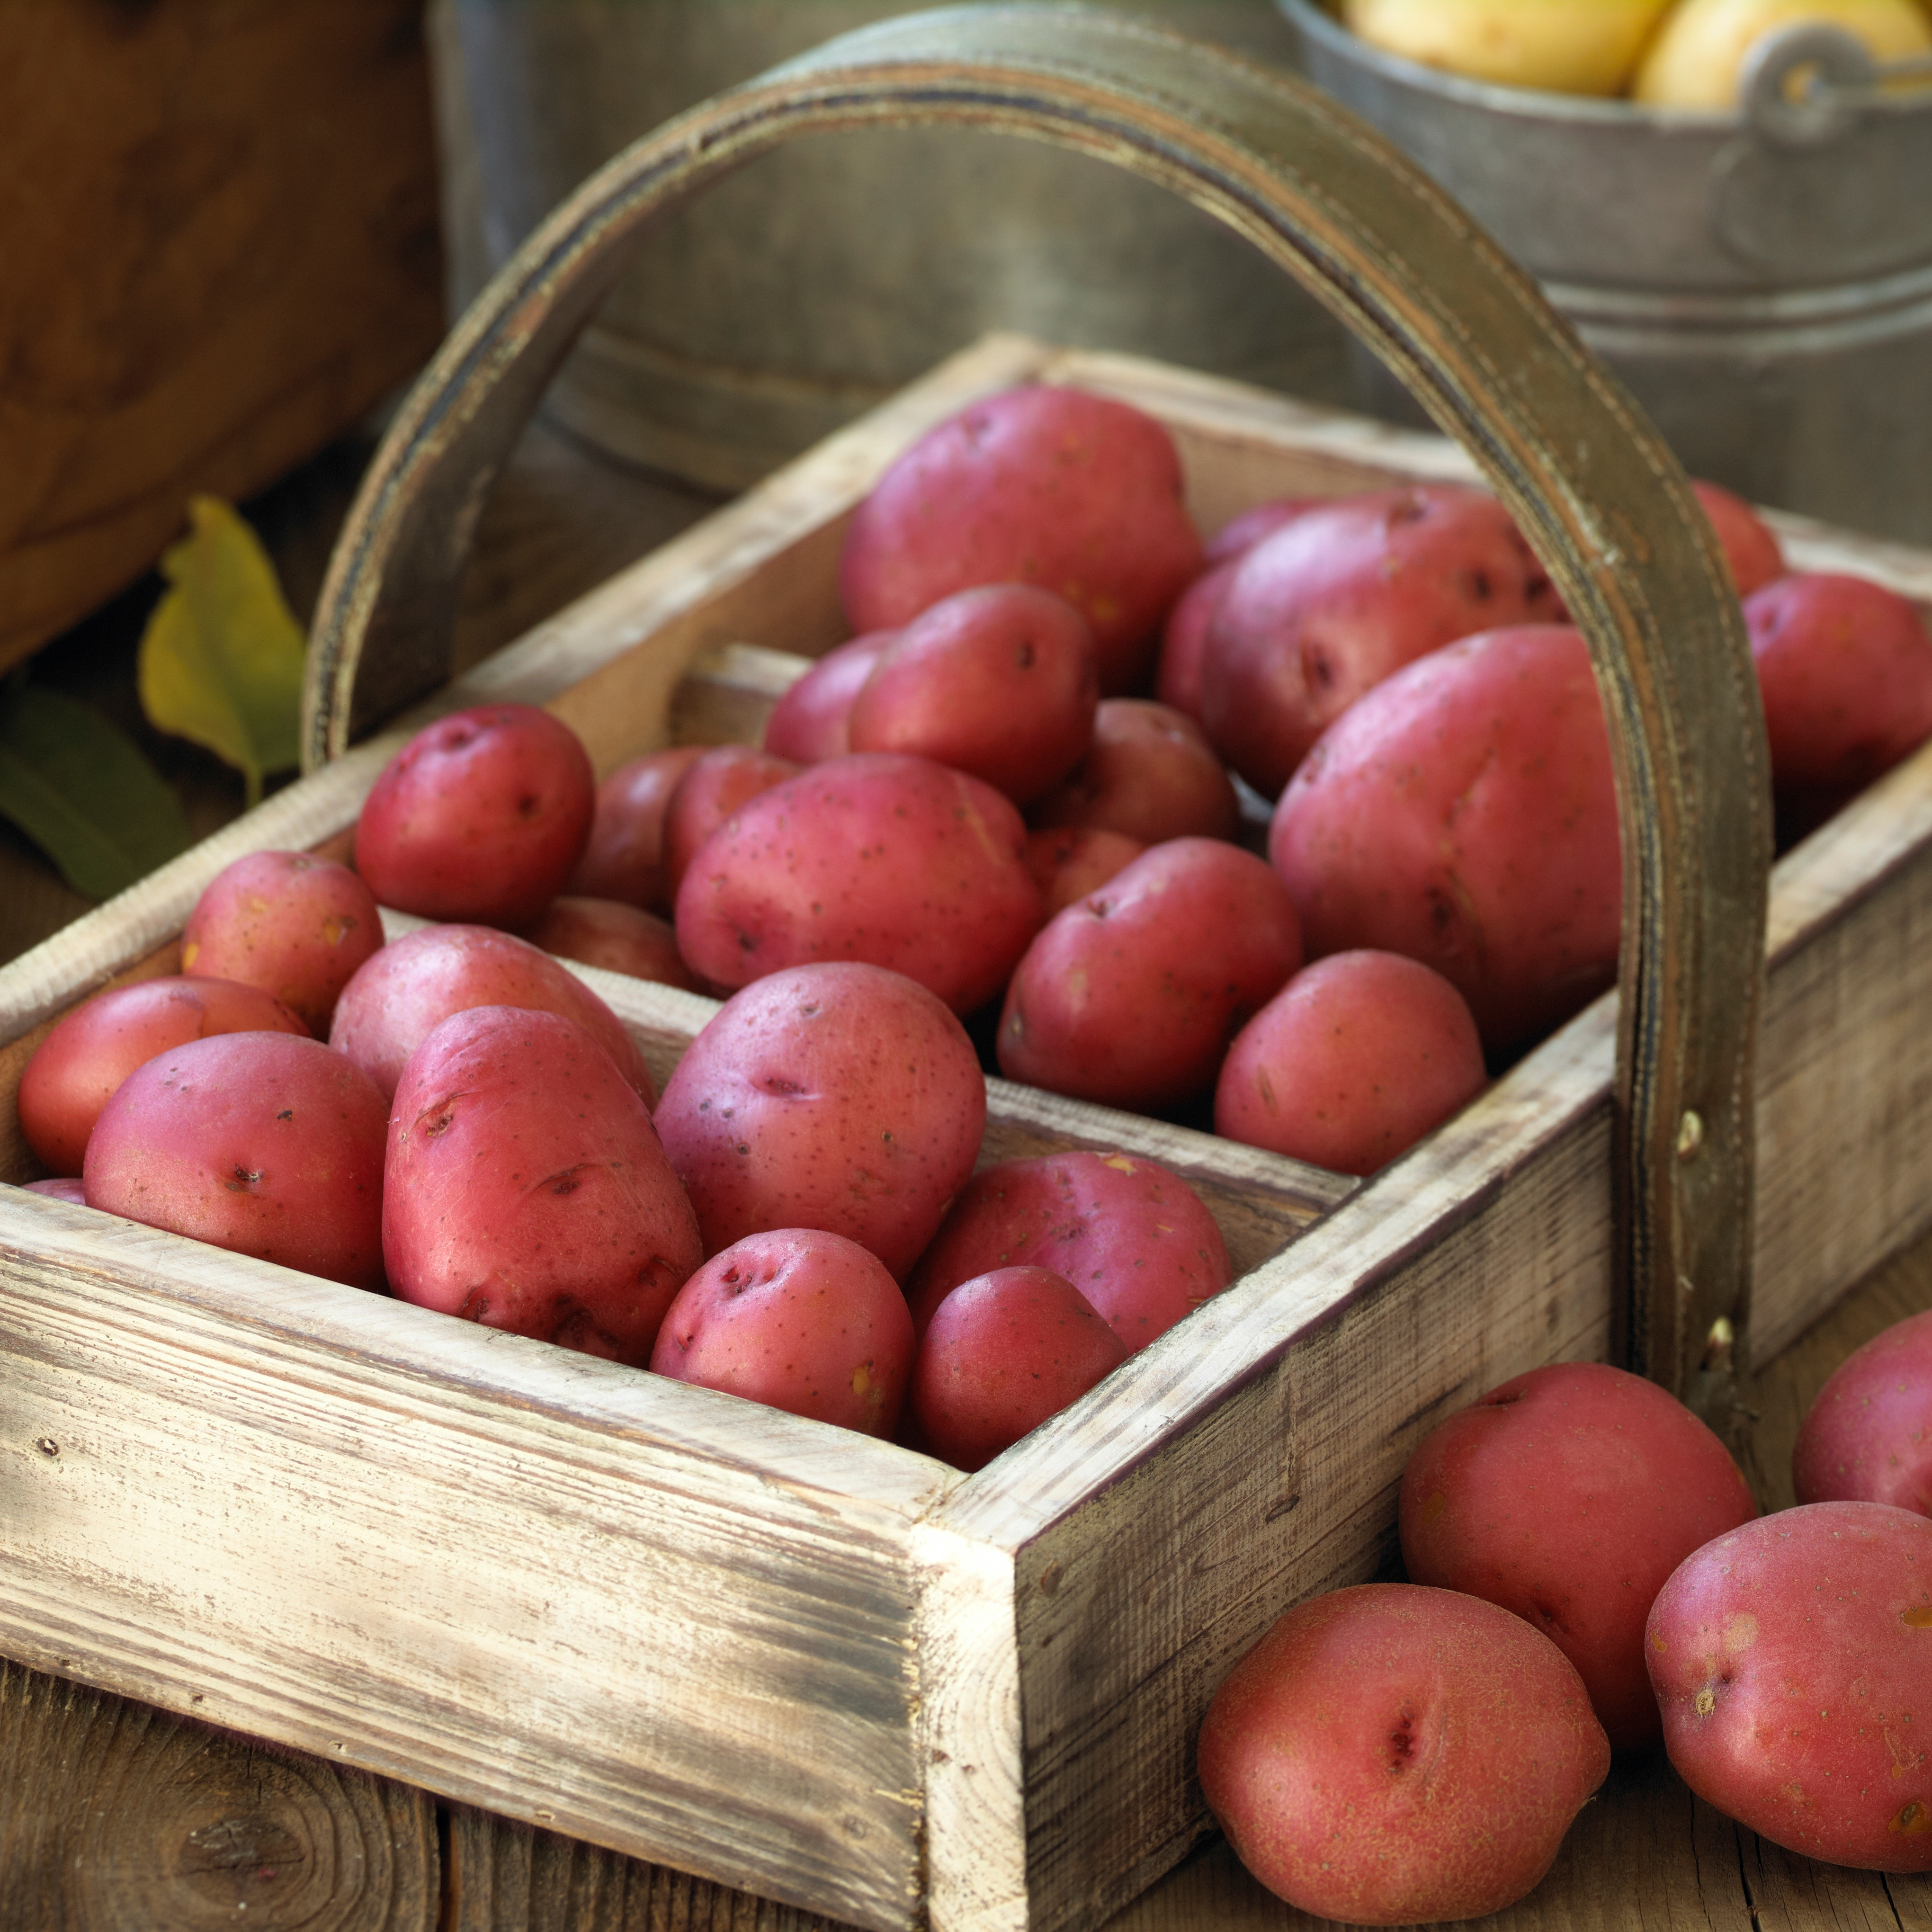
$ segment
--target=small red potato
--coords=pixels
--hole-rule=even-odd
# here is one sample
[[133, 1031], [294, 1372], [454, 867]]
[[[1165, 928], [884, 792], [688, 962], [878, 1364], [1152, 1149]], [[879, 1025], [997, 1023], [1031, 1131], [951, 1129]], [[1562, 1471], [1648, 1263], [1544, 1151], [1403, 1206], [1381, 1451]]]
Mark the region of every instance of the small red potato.
[[669, 1158], [694, 1203], [710, 1255], [753, 1233], [814, 1226], [857, 1240], [900, 1278], [924, 1249], [976, 1159], [986, 1121], [986, 1083], [964, 1026], [935, 996], [904, 976], [860, 962], [824, 962], [772, 974], [728, 999], [694, 1040], [668, 1083], [656, 1118]]
[[1479, 1034], [1466, 1000], [1444, 978], [1419, 962], [1393, 953], [1359, 950], [1334, 955], [1304, 968], [1237, 1035], [1222, 1064], [1215, 1093], [1215, 1131], [1228, 1138], [1270, 1150], [1338, 1172], [1364, 1176], [1376, 1172], [1480, 1093], [1487, 1079]]
[[98, 994], [64, 1015], [36, 1049], [22, 1074], [16, 1104], [22, 1134], [38, 1160], [56, 1176], [80, 1174], [89, 1135], [108, 1100], [134, 1070], [155, 1056], [194, 1040], [234, 1032], [262, 1030], [306, 1036], [308, 1030], [294, 1012], [261, 988], [199, 976], [166, 976]]
[[1143, 842], [1109, 830], [1085, 827], [1050, 827], [1027, 834], [1026, 858], [1048, 917], [1102, 887], [1126, 865], [1147, 849]]
[[181, 938], [182, 972], [259, 987], [296, 1012], [313, 1034], [326, 1038], [337, 998], [351, 976], [384, 942], [379, 908], [365, 881], [346, 866], [306, 853], [260, 850], [232, 862], [206, 888], [188, 917]]
[[1160, 1109], [1210, 1090], [1232, 1039], [1302, 964], [1301, 940], [1293, 907], [1280, 878], [1255, 854], [1216, 839], [1182, 838], [1150, 848], [1098, 891], [1055, 915], [1030, 946], [1013, 974], [999, 1024], [996, 1052], [1004, 1074], [1057, 1093], [1129, 1108]]
[[1079, 608], [1093, 628], [1102, 692], [1110, 694], [1145, 688], [1166, 610], [1202, 566], [1202, 543], [1185, 508], [1180, 458], [1164, 426], [1126, 404], [1070, 388], [1030, 384], [982, 400], [924, 436], [890, 468], [852, 519], [841, 558], [839, 586], [855, 631], [904, 626], [944, 596], [980, 584], [1026, 581], [1053, 592]]
[[925, 1336], [940, 1304], [964, 1281], [1009, 1265], [1046, 1267], [1069, 1279], [1130, 1351], [1137, 1352], [1227, 1286], [1233, 1276], [1224, 1239], [1210, 1213], [1186, 1183], [1153, 1162], [1122, 1154], [1076, 1151], [998, 1163], [976, 1174], [960, 1193], [907, 1284], [916, 1334]]
[[362, 1288], [384, 1286], [381, 1230], [386, 1105], [372, 1082], [347, 1059], [303, 1034], [248, 1031], [189, 1040], [137, 1067], [106, 1103], [88, 1142], [84, 1178], [88, 1205], [247, 1255]]
[[899, 754], [856, 754], [823, 763], [748, 801], [698, 852], [680, 890], [676, 923], [680, 950], [693, 969], [718, 986], [742, 988], [764, 975], [812, 962], [851, 959], [908, 975], [963, 1014], [996, 995], [1042, 921], [1043, 910], [1025, 860], [1025, 826], [1010, 801], [982, 782], [922, 758]]
[[1808, 1858], [1865, 1869], [1900, 1872], [1932, 1871], [1932, 1519], [1878, 1503], [1844, 1501], [1802, 1506], [1764, 1516], [1704, 1545], [1670, 1575], [1651, 1609], [1646, 1652], [1671, 1762], [1694, 1793], [1762, 1837]]
[[557, 1013], [493, 1005], [455, 1012], [434, 1028], [410, 1058], [395, 1091], [387, 1137], [382, 1244], [394, 1292], [400, 1298], [450, 1315], [637, 1366], [646, 1363], [665, 1311], [702, 1256], [695, 1216], [665, 1157], [642, 1100], [588, 1030]]
[[850, 707], [848, 734], [854, 752], [898, 752], [926, 757], [983, 780], [1024, 807], [1064, 778], [1088, 749], [1100, 694], [1091, 632], [1082, 615], [1063, 598], [1030, 584], [1001, 584], [974, 587], [940, 600], [909, 623], [880, 656]]
[[1486, 492], [1464, 486], [1437, 484], [1363, 494], [1310, 509], [1251, 548], [1241, 558], [1213, 617], [1202, 660], [1200, 719], [1218, 754], [1266, 797], [1274, 799], [1323, 730], [1364, 692], [1404, 665], [1460, 638], [1499, 626], [1531, 622], [1556, 616], [1558, 604], [1545, 573], [1502, 505]]
[[898, 1423], [914, 1354], [910, 1317], [898, 1285], [881, 1262], [859, 1244], [835, 1233], [812, 1228], [781, 1228], [745, 1236], [692, 1274], [667, 1313], [650, 1363], [653, 1372], [876, 1437], [890, 1437]]
[[880, 654], [898, 636], [897, 631], [880, 631], [851, 639], [822, 656], [780, 697], [767, 719], [763, 736], [764, 750], [803, 766], [850, 752], [849, 716], [853, 703]]
[[649, 1107], [655, 1100], [651, 1076], [637, 1048], [610, 1007], [580, 980], [529, 941], [486, 926], [434, 926], [408, 934], [380, 950], [352, 980], [338, 1003], [328, 1043], [363, 1067], [386, 1096], [393, 1094], [407, 1060], [434, 1027], [454, 1012], [473, 1007], [505, 1005], [556, 1012], [586, 1028]]
[[1409, 665], [1364, 695], [1328, 730], [1281, 797], [1270, 826], [1268, 854], [1289, 890], [1311, 957], [1365, 947], [1421, 959], [1457, 986], [1491, 1052], [1516, 1047], [1566, 1018], [1615, 982], [1620, 934], [1620, 845], [1608, 736], [1584, 640], [1569, 627], [1523, 626], [1464, 639]]
[[1800, 1503], [1859, 1500], [1886, 1504], [1932, 1517], [1932, 1310], [1894, 1324], [1850, 1354], [1827, 1380], [1801, 1424], [1794, 1448], [1792, 1475]]
[[565, 889], [570, 895], [615, 900], [658, 914], [668, 913], [673, 898], [663, 865], [663, 820], [670, 794], [704, 748], [691, 745], [662, 750], [629, 760], [612, 772], [597, 786], [590, 841]]
[[1240, 824], [1239, 801], [1226, 771], [1193, 719], [1170, 706], [1146, 700], [1117, 698], [1103, 700], [1096, 713], [1092, 742], [1080, 764], [1065, 783], [1037, 802], [1029, 816], [1037, 826], [1082, 826], [1115, 831], [1150, 845], [1189, 836], [1233, 840]]
[[1474, 1918], [1498, 1910], [1529, 1894], [1550, 1868], [1571, 1821], [1609, 1772], [1611, 1752], [1574, 1669], [1550, 1641], [1508, 1612], [1472, 1597], [1406, 1584], [1381, 1583], [1339, 1590], [1303, 1602], [1280, 1619], [1235, 1666], [1211, 1702], [1201, 1732], [1197, 1762], [1203, 1795], [1244, 1864], [1262, 1885], [1299, 1910], [1349, 1924], [1387, 1925]]
[[1108, 1323], [1065, 1276], [1044, 1267], [1024, 1265], [995, 1269], [958, 1285], [940, 1303], [926, 1328], [913, 1367], [910, 1400], [923, 1448], [964, 1472], [976, 1470], [1090, 1389], [1127, 1357], [1127, 1348]]
[[1659, 1589], [1678, 1564], [1706, 1542], [1754, 1519], [1756, 1510], [1748, 1484], [1719, 1438], [1672, 1395], [1644, 1378], [1603, 1364], [1579, 1363], [1547, 1366], [1505, 1382], [1423, 1438], [1405, 1469], [1399, 1512], [1404, 1562], [1410, 1581], [1479, 1595], [1519, 1616], [1552, 1640], [1579, 1672], [1614, 1749], [1653, 1745], [1662, 1731], [1644, 1655], [1645, 1620]]
[[1744, 598], [1786, 572], [1786, 566], [1778, 537], [1744, 500], [1717, 484], [1693, 478], [1690, 488], [1712, 525], [1725, 556], [1739, 597]]
[[747, 746], [734, 744], [712, 747], [704, 752], [679, 782], [666, 807], [663, 837], [664, 866], [672, 903], [694, 854], [746, 802], [799, 773], [801, 767], [795, 762]]
[[1238, 514], [1221, 526], [1204, 546], [1204, 561], [1210, 568], [1240, 557], [1265, 538], [1312, 509], [1325, 507], [1333, 498], [1313, 496], [1268, 499]]
[[587, 846], [597, 790], [588, 755], [570, 728], [537, 707], [514, 704], [469, 708], [438, 720], [412, 737], [384, 769], [366, 800], [355, 832], [355, 867], [382, 904], [435, 920], [518, 927], [529, 922], [568, 882]]
[[674, 929], [664, 920], [633, 904], [592, 897], [563, 896], [553, 902], [524, 935], [530, 944], [555, 956], [693, 992], [706, 991], [677, 952]]
[[71, 1204], [87, 1205], [84, 1182], [80, 1177], [61, 1176], [23, 1184], [24, 1190], [41, 1193]]

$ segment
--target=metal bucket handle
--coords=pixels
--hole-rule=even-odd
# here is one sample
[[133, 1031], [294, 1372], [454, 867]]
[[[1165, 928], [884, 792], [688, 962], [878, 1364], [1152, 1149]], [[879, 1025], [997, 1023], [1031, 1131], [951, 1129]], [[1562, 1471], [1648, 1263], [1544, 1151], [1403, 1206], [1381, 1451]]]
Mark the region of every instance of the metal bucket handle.
[[1623, 842], [1624, 902], [1616, 1138], [1624, 1358], [1710, 1411], [1744, 1330], [1750, 1240], [1751, 1088], [1761, 990], [1770, 814], [1761, 710], [1738, 608], [1720, 554], [1669, 448], [1526, 277], [1442, 191], [1364, 124], [1298, 80], [1131, 20], [1079, 8], [982, 4], [898, 17], [845, 36], [693, 110], [638, 142], [585, 182], [530, 237], [461, 319], [397, 416], [369, 471], [332, 560], [310, 646], [302, 729], [308, 764], [340, 754], [358, 726], [444, 680], [454, 600], [482, 503], [543, 389], [651, 218], [730, 170], [798, 136], [855, 128], [944, 124], [1030, 135], [1107, 160], [1167, 186], [1246, 236], [1337, 315], [1471, 452], [1543, 561], [1588, 642], [1612, 739]]

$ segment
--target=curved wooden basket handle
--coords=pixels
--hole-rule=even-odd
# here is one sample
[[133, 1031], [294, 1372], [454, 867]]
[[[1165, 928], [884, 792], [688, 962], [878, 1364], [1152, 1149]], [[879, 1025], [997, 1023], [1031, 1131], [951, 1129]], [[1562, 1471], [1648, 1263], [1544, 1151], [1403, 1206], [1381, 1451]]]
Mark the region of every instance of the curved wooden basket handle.
[[1770, 840], [1763, 728], [1748, 648], [1726, 568], [1676, 460], [1642, 416], [1519, 271], [1454, 203], [1373, 133], [1305, 83], [1138, 22], [1082, 9], [981, 4], [903, 16], [844, 37], [667, 123], [592, 176], [531, 236], [464, 316], [402, 409], [372, 466], [332, 561], [310, 648], [303, 734], [309, 764], [344, 750], [353, 721], [382, 716], [446, 677], [454, 602], [482, 502], [547, 382], [652, 217], [788, 139], [830, 130], [940, 123], [1032, 135], [1105, 159], [1167, 186], [1237, 230], [1310, 290], [1402, 379], [1436, 422], [1469, 450], [1544, 563], [1589, 644], [1612, 740], [1622, 832], [1624, 886], [1616, 1137], [1627, 1360], [1708, 1410], [1723, 1397], [1722, 1373], [1743, 1335], [1750, 1236], [1750, 1104]]

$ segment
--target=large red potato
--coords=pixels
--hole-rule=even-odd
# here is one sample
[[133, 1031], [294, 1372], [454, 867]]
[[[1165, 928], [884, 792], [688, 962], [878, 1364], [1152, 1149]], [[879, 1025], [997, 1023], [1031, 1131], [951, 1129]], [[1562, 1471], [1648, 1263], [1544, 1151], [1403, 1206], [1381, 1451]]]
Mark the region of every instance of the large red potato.
[[655, 752], [628, 761], [614, 770], [598, 786], [590, 841], [564, 890], [571, 895], [615, 900], [656, 913], [668, 912], [672, 898], [663, 863], [664, 817], [671, 795], [686, 771], [702, 755], [703, 746], [687, 746]]
[[304, 852], [261, 851], [244, 856], [223, 869], [201, 893], [181, 935], [182, 973], [238, 982], [263, 989], [297, 1014], [312, 1034], [326, 1038], [337, 998], [352, 975], [384, 942], [376, 900], [364, 880], [347, 867]]
[[567, 725], [534, 706], [506, 704], [472, 707], [440, 718], [412, 736], [385, 768], [366, 800], [355, 832], [355, 867], [382, 904], [428, 918], [515, 927], [526, 923], [566, 886], [586, 848], [592, 823], [597, 786], [586, 752]]
[[1112, 830], [1149, 845], [1187, 836], [1234, 839], [1240, 826], [1240, 807], [1232, 782], [1194, 720], [1169, 705], [1147, 700], [1116, 698], [1103, 700], [1095, 715], [1091, 742], [1079, 764], [1065, 782], [1036, 802], [1029, 815], [1034, 825]]
[[1894, 1324], [1846, 1358], [1824, 1384], [1801, 1424], [1794, 1448], [1792, 1475], [1799, 1502], [1861, 1500], [1888, 1504], [1932, 1517], [1932, 1310]]
[[1219, 840], [1183, 838], [1150, 848], [1098, 890], [1055, 915], [1030, 946], [1013, 974], [1000, 1022], [996, 1051], [1006, 1076], [1076, 1097], [1131, 1108], [1159, 1109], [1210, 1090], [1230, 1041], [1302, 964], [1301, 944], [1294, 910], [1279, 878], [1256, 856]]
[[893, 630], [872, 632], [847, 641], [819, 658], [778, 698], [766, 722], [762, 741], [765, 751], [805, 766], [850, 752], [849, 718], [852, 705], [880, 656], [899, 634]]
[[245, 1031], [190, 1040], [147, 1061], [124, 1082], [104, 1108], [88, 1144], [84, 1179], [88, 1205], [352, 1286], [379, 1290], [384, 1283], [381, 1228], [386, 1105], [372, 1082], [347, 1059], [303, 1034]]
[[1418, 962], [1387, 952], [1360, 950], [1334, 954], [1304, 968], [1240, 1030], [1222, 1064], [1214, 1099], [1216, 1133], [1344, 1174], [1373, 1173], [1462, 1107], [1487, 1082], [1480, 1040], [1466, 1000], [1444, 978]]
[[1671, 1762], [1696, 1794], [1763, 1838], [1811, 1859], [1897, 1873], [1932, 1871], [1932, 1519], [1881, 1504], [1848, 1502], [1815, 1504], [1773, 1514], [1711, 1541], [1684, 1561], [1660, 1591], [1648, 1618], [1646, 1649]]
[[1607, 735], [1585, 641], [1569, 627], [1528, 626], [1466, 638], [1408, 666], [1367, 693], [1328, 730], [1282, 795], [1270, 827], [1269, 856], [1288, 887], [1310, 956], [1364, 947], [1398, 952], [1433, 967], [1462, 992], [1490, 1050], [1514, 1048], [1569, 1016], [1615, 982], [1622, 922], [1619, 835]]
[[716, 1255], [687, 1280], [666, 1315], [649, 1364], [654, 1372], [879, 1438], [892, 1434], [902, 1407], [914, 1348], [910, 1316], [896, 1281], [878, 1258], [852, 1240], [821, 1229], [784, 1228], [747, 1235]]
[[1417, 1445], [1405, 1470], [1399, 1510], [1402, 1550], [1410, 1580], [1478, 1595], [1514, 1613], [1552, 1639], [1580, 1672], [1612, 1745], [1619, 1750], [1654, 1744], [1662, 1728], [1644, 1657], [1645, 1621], [1658, 1591], [1678, 1564], [1708, 1540], [1751, 1520], [1756, 1512], [1748, 1484], [1719, 1438], [1672, 1395], [1644, 1378], [1602, 1364], [1550, 1365], [1508, 1381], [1437, 1427]]
[[99, 993], [63, 1016], [35, 1051], [22, 1074], [16, 1104], [22, 1133], [37, 1157], [56, 1175], [80, 1175], [94, 1124], [111, 1096], [135, 1070], [157, 1055], [194, 1040], [233, 1032], [264, 1030], [305, 1036], [308, 1030], [294, 1012], [260, 988], [196, 976], [174, 974]]
[[382, 1242], [392, 1286], [398, 1298], [453, 1316], [632, 1365], [644, 1365], [672, 1298], [702, 1258], [696, 1219], [653, 1130], [643, 1100], [586, 1029], [557, 1013], [495, 1005], [464, 1010], [438, 1024], [411, 1056], [394, 1093], [387, 1138]]
[[1144, 686], [1162, 616], [1202, 565], [1202, 543], [1184, 506], [1180, 464], [1172, 440], [1161, 424], [1128, 405], [1075, 389], [1036, 384], [984, 398], [924, 436], [893, 464], [854, 516], [841, 556], [839, 587], [855, 631], [902, 626], [943, 597], [978, 584], [1025, 581], [1055, 592], [1078, 608], [1093, 628], [1102, 691], [1112, 694]]
[[1199, 718], [1221, 758], [1267, 797], [1275, 798], [1322, 731], [1367, 689], [1418, 657], [1473, 632], [1553, 618], [1560, 608], [1545, 573], [1499, 502], [1481, 490], [1448, 484], [1418, 485], [1341, 498], [1299, 515], [1244, 554], [1214, 614], [1201, 661]]
[[985, 1079], [964, 1027], [938, 998], [902, 975], [857, 962], [824, 962], [772, 974], [730, 998], [696, 1036], [668, 1083], [656, 1118], [668, 1156], [696, 1208], [707, 1254], [772, 1228], [820, 1228], [857, 1241], [902, 1277], [932, 1236], [950, 1201], [970, 1174], [983, 1134], [986, 1105]]
[[1201, 1731], [1197, 1762], [1203, 1794], [1244, 1864], [1263, 1885], [1300, 1910], [1348, 1924], [1395, 1924], [1480, 1917], [1525, 1897], [1547, 1872], [1573, 1818], [1608, 1773], [1611, 1752], [1574, 1667], [1547, 1639], [1496, 1606], [1451, 1592], [1385, 1582], [1314, 1597], [1286, 1614], [1239, 1662], [1214, 1697]]
[[997, 1163], [974, 1176], [959, 1195], [907, 1283], [916, 1332], [925, 1336], [940, 1304], [961, 1283], [998, 1268], [1044, 1266], [1070, 1280], [1131, 1352], [1137, 1352], [1228, 1285], [1232, 1273], [1224, 1239], [1210, 1211], [1185, 1182], [1154, 1162], [1136, 1156], [1080, 1150]]
[[1025, 826], [1010, 801], [983, 782], [920, 757], [873, 752], [827, 760], [748, 801], [697, 854], [680, 890], [675, 920], [680, 950], [692, 968], [718, 986], [739, 988], [768, 974], [813, 962], [856, 961], [889, 968], [916, 980], [962, 1014], [982, 1005], [999, 991], [1041, 922], [1044, 910], [1025, 860]]

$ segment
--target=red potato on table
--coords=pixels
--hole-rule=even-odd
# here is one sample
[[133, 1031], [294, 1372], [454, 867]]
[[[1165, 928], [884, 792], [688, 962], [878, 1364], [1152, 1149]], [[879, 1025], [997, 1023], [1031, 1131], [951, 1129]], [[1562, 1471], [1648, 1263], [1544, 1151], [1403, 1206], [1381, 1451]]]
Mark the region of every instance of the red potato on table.
[[1190, 836], [1233, 840], [1240, 825], [1239, 800], [1227, 772], [1195, 721], [1169, 706], [1148, 700], [1115, 698], [1102, 700], [1095, 716], [1091, 742], [1082, 761], [1064, 783], [1036, 802], [1028, 815], [1036, 827], [1070, 826], [1114, 831], [1149, 845]]
[[704, 748], [692, 746], [660, 750], [628, 761], [610, 773], [598, 786], [589, 842], [564, 889], [568, 895], [615, 900], [656, 913], [668, 913], [673, 902], [663, 863], [663, 819], [672, 792]]
[[794, 761], [746, 745], [726, 745], [706, 748], [685, 772], [666, 805], [663, 832], [663, 863], [672, 904], [693, 856], [710, 837], [749, 800], [798, 774], [802, 767]]
[[1856, 1500], [1883, 1503], [1932, 1517], [1932, 1310], [1893, 1324], [1846, 1358], [1826, 1382], [1803, 1420], [1795, 1443], [1792, 1466], [1796, 1494], [1800, 1503]]
[[762, 741], [764, 751], [804, 766], [850, 752], [849, 717], [851, 706], [880, 655], [899, 634], [896, 628], [870, 632], [847, 641], [820, 657], [778, 698], [766, 722]]
[[554, 956], [692, 992], [706, 990], [678, 953], [674, 929], [667, 921], [640, 908], [617, 901], [566, 895], [557, 898], [522, 935], [532, 945]]
[[439, 1023], [409, 1058], [390, 1108], [384, 1172], [382, 1248], [397, 1297], [454, 1316], [634, 1366], [646, 1364], [665, 1311], [703, 1257], [695, 1214], [668, 1163], [642, 1099], [587, 1029], [557, 1013], [494, 1005], [463, 1010]]

